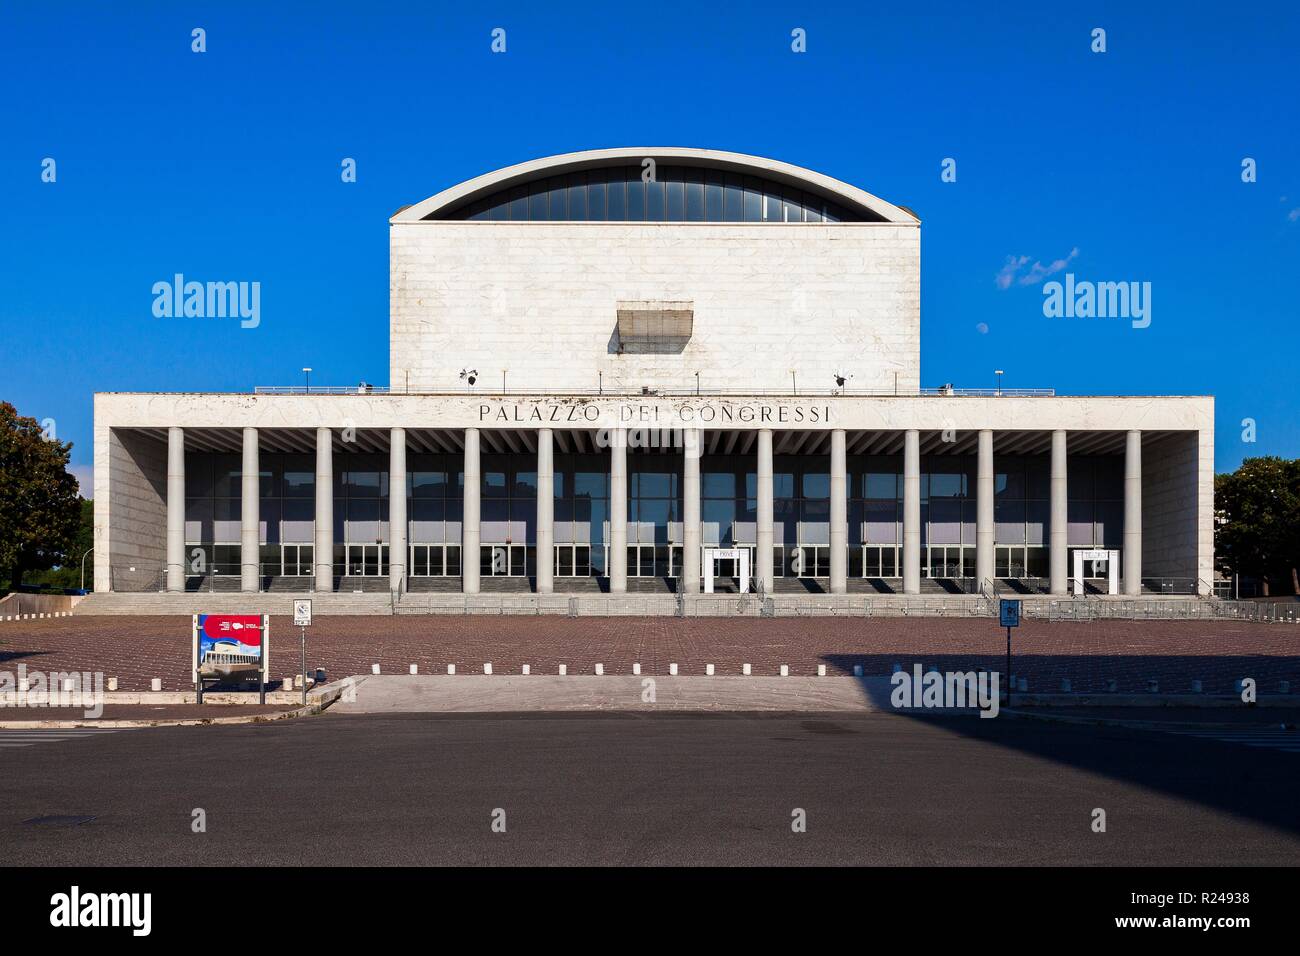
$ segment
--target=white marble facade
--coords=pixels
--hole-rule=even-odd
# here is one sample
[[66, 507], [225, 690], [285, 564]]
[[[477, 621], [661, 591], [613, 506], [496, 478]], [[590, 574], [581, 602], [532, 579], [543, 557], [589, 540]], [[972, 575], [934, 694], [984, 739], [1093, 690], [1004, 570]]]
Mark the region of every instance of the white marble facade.
[[[114, 568], [172, 568], [183, 546], [184, 453], [239, 453], [247, 473], [260, 450], [315, 455], [319, 474], [330, 475], [356, 435], [357, 448], [384, 455], [404, 473], [406, 453], [437, 450], [462, 456], [469, 476], [481, 449], [529, 457], [548, 481], [550, 456], [570, 446], [607, 450], [614, 473], [627, 435], [661, 430], [700, 439], [702, 449], [756, 455], [760, 500], [771, 455], [814, 449], [830, 456], [833, 487], [842, 488], [845, 456], [889, 453], [910, 473], [912, 455], [956, 448], [988, 465], [1001, 454], [1050, 455], [1055, 479], [1075, 452], [1122, 456], [1126, 466], [1126, 589], [1135, 594], [1143, 575], [1212, 581], [1213, 399], [1178, 397], [929, 394], [921, 390], [919, 336], [920, 221], [905, 209], [822, 175], [777, 162], [710, 151], [645, 148], [558, 156], [487, 174], [399, 211], [390, 222], [390, 388], [315, 394], [99, 393], [95, 401], [96, 591], [115, 588]], [[857, 221], [505, 221], [454, 217], [466, 204], [546, 177], [641, 164], [645, 158], [801, 189]], [[690, 318], [689, 335], [669, 348], [631, 349], [619, 338], [618, 311], [629, 302], [646, 309], [663, 302]], [[477, 503], [466, 493], [464, 530], [466, 555], [478, 551]], [[315, 541], [332, 541], [332, 506], [317, 495]], [[904, 590], [916, 591], [915, 553], [904, 533]], [[338, 571], [319, 547], [314, 576], [325, 587]], [[838, 556], [830, 569], [829, 591], [843, 591], [844, 563]], [[244, 539], [256, 549], [258, 515], [243, 513]], [[610, 564], [610, 591], [625, 587], [621, 557]], [[699, 514], [692, 490], [687, 467], [683, 514]], [[463, 587], [478, 589], [476, 562], [466, 561]], [[771, 501], [758, 501], [758, 542], [763, 536]], [[543, 506], [537, 541], [549, 550], [551, 540]], [[184, 574], [171, 569], [159, 586], [183, 587]], [[987, 543], [980, 545], [979, 573], [987, 573], [992, 560]], [[395, 553], [402, 552], [406, 521], [391, 532]], [[403, 589], [406, 567], [394, 561], [393, 587]], [[544, 566], [533, 586], [548, 591], [550, 572]], [[1052, 589], [1063, 590], [1059, 563], [1053, 562]], [[1054, 442], [1067, 450], [1059, 462], [1050, 454]], [[839, 507], [831, 510], [832, 526], [846, 520]], [[699, 542], [699, 531], [687, 529], [688, 546]]]

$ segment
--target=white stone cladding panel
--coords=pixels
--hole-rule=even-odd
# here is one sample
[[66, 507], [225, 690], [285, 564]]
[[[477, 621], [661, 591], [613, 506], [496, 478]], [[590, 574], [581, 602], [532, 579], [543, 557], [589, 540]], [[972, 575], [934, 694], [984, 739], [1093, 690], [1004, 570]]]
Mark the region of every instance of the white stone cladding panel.
[[[166, 444], [127, 429], [105, 428], [103, 437], [106, 468], [102, 468], [97, 447], [96, 475], [96, 528], [108, 530], [96, 541], [95, 590], [136, 589], [147, 585], [155, 572], [161, 572], [166, 560], [166, 496], [167, 450]], [[101, 470], [107, 483], [100, 485]], [[97, 428], [97, 446], [101, 439]]]
[[[509, 390], [593, 390], [682, 389], [694, 387], [697, 370], [703, 390], [790, 390], [793, 370], [804, 388], [829, 389], [838, 370], [851, 373], [850, 388], [915, 390], [919, 385], [919, 227], [866, 224], [524, 223], [420, 222], [391, 225], [391, 385], [429, 390], [457, 390], [461, 368], [477, 368], [482, 384], [498, 388], [504, 367]], [[688, 300], [694, 305], [694, 330], [680, 354], [617, 354], [613, 345], [619, 301]]]
[[[1207, 582], [1213, 579], [1204, 574], [1203, 564], [1207, 557], [1201, 531], [1202, 510], [1212, 513], [1212, 501], [1201, 502], [1200, 433], [1190, 432], [1144, 443], [1142, 451], [1142, 569], [1144, 578], [1198, 578]], [[1212, 536], [1209, 543], [1208, 561], [1212, 575]]]

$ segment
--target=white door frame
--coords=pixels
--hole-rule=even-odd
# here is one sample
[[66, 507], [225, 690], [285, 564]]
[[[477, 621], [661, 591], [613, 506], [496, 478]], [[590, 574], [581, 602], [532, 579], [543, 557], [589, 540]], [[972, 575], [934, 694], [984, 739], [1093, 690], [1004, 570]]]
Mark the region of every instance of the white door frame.
[[1118, 583], [1120, 555], [1119, 550], [1095, 549], [1080, 549], [1074, 551], [1074, 563], [1073, 594], [1080, 597], [1083, 593], [1083, 562], [1088, 561], [1094, 561], [1103, 560], [1107, 562], [1108, 576], [1108, 594], [1114, 595], [1119, 593]]
[[714, 593], [714, 583], [716, 572], [716, 561], [721, 560], [733, 560], [737, 562], [741, 593], [749, 593], [750, 569], [749, 548], [713, 548], [707, 547], [702, 549], [702, 559], [701, 564], [704, 575], [704, 593], [710, 594]]

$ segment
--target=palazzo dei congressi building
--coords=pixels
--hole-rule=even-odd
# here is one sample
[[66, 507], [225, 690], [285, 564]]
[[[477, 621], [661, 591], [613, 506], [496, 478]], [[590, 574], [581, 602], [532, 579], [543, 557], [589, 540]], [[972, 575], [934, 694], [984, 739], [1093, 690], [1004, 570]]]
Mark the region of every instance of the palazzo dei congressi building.
[[390, 387], [262, 388], [250, 394], [99, 393], [95, 401], [95, 590], [106, 591], [383, 592], [383, 600], [416, 601], [422, 592], [608, 593], [611, 605], [626, 593], [758, 592], [769, 594], [954, 594], [1205, 593], [1212, 579], [1213, 401], [1210, 397], [1056, 396], [1049, 390], [921, 388], [919, 345], [920, 221], [913, 213], [835, 179], [778, 161], [701, 149], [637, 148], [568, 153], [491, 172], [399, 210], [390, 220]]

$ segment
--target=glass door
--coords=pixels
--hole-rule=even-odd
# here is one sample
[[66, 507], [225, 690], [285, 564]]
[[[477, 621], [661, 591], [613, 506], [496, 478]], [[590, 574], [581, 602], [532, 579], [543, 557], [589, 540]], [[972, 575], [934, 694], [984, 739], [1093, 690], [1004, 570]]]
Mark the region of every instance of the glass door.
[[281, 565], [280, 574], [286, 576], [310, 576], [313, 572], [313, 545], [293, 544], [283, 544], [281, 548]]
[[380, 544], [347, 544], [346, 549], [346, 574], [350, 576], [380, 576], [389, 574], [388, 546]]

